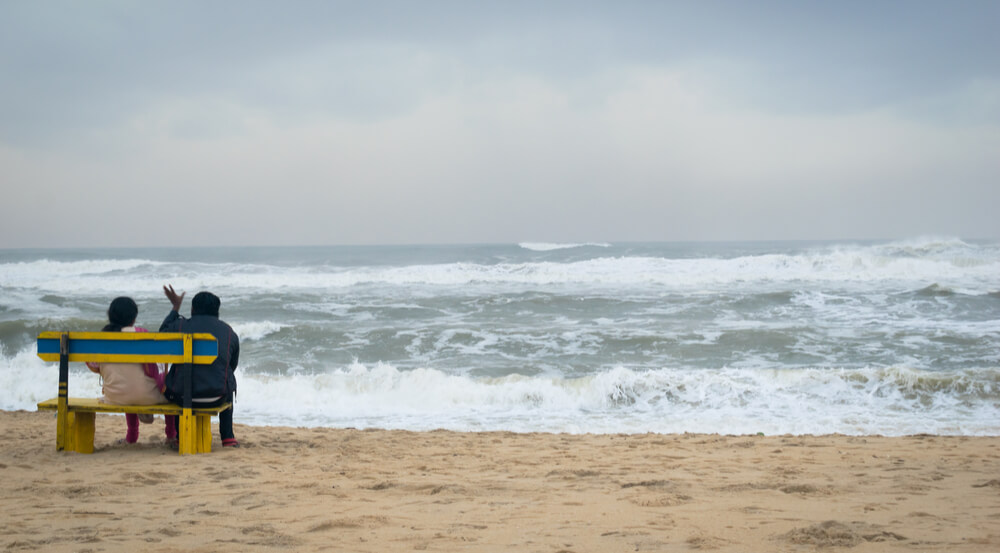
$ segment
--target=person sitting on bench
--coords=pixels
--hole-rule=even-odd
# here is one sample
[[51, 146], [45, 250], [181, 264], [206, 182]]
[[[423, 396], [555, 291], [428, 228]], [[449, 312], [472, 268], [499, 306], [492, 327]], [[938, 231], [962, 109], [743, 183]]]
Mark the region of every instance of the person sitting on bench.
[[[185, 293], [177, 294], [171, 285], [166, 285], [163, 291], [173, 307], [160, 326], [160, 332], [209, 333], [216, 338], [218, 345], [218, 356], [212, 364], [201, 366], [192, 372], [192, 396], [194, 406], [217, 406], [233, 402], [236, 389], [235, 371], [239, 357], [239, 339], [231, 327], [219, 318], [220, 298], [209, 292], [200, 292], [192, 299], [190, 319], [184, 318], [179, 312]], [[183, 385], [178, 364], [173, 364], [167, 372], [165, 397], [172, 402], [183, 406]], [[223, 447], [240, 447], [233, 433], [233, 407], [219, 413], [219, 429]]]
[[[113, 405], [149, 405], [169, 403], [162, 392], [164, 388], [164, 374], [160, 372], [157, 364], [153, 363], [140, 364], [136, 363], [99, 363], [86, 362], [90, 370], [101, 375], [103, 396], [99, 401]], [[109, 323], [101, 330], [107, 332], [148, 332], [144, 328], [135, 326], [138, 310], [137, 304], [130, 297], [117, 297], [111, 303], [107, 312]], [[124, 442], [130, 444], [136, 443], [139, 435], [139, 422], [150, 423], [153, 419], [153, 415], [138, 415], [134, 413], [126, 413], [127, 430]], [[176, 441], [177, 432], [175, 420], [168, 418], [165, 431], [168, 441]]]

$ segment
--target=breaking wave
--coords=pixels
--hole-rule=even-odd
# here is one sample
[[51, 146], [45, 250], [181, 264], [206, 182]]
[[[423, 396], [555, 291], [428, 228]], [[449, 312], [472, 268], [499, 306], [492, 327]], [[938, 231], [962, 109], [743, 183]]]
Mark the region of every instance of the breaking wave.
[[612, 245], [608, 243], [556, 243], [534, 242], [523, 242], [518, 244], [521, 248], [528, 250], [542, 252], [576, 248], [589, 247], [608, 248]]

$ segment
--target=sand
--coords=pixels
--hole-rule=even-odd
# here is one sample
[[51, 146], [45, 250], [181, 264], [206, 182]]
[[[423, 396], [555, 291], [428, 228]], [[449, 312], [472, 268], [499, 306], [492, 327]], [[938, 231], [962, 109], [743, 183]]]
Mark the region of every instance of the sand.
[[221, 449], [216, 436], [212, 454], [182, 457], [162, 446], [162, 419], [143, 427], [139, 445], [115, 444], [126, 428], [121, 417], [98, 415], [95, 454], [56, 453], [52, 413], [0, 412], [3, 446], [0, 455], [0, 547], [5, 551], [85, 552], [334, 551], [630, 552], [639, 551], [1000, 551], [1000, 437], [913, 437], [656, 435], [582, 435], [381, 431], [235, 426], [241, 449]]

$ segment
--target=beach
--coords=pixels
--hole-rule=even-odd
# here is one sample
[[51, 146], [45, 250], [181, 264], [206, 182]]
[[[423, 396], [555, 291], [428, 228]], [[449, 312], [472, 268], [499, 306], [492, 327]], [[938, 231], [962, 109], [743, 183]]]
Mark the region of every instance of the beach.
[[704, 434], [582, 434], [369, 430], [235, 425], [242, 448], [222, 449], [216, 432], [211, 454], [181, 457], [163, 445], [163, 419], [143, 427], [138, 445], [116, 444], [126, 428], [121, 417], [98, 415], [94, 455], [55, 451], [55, 420], [51, 413], [0, 411], [5, 446], [0, 451], [0, 546], [5, 551], [85, 552], [114, 551], [184, 552], [235, 551], [537, 551], [541, 552], [688, 551], [996, 551], [1000, 546], [1000, 437], [918, 435], [898, 437], [829, 435], [735, 436]]

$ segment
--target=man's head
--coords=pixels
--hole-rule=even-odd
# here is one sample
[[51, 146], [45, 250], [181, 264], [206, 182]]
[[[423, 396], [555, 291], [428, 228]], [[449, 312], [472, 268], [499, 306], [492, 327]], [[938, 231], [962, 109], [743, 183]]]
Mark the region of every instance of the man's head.
[[192, 316], [201, 315], [209, 315], [218, 317], [221, 300], [212, 293], [203, 291], [196, 294], [192, 300], [191, 312]]

